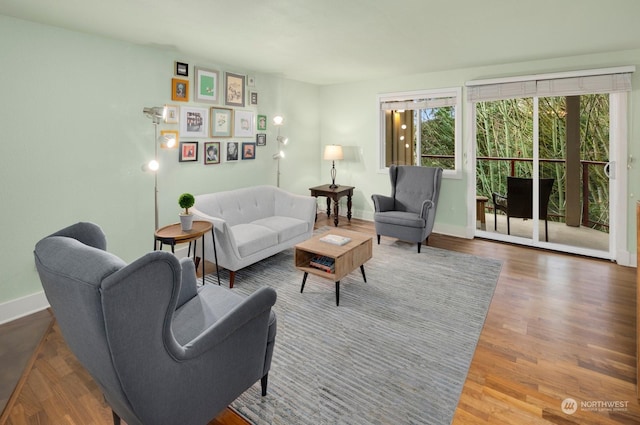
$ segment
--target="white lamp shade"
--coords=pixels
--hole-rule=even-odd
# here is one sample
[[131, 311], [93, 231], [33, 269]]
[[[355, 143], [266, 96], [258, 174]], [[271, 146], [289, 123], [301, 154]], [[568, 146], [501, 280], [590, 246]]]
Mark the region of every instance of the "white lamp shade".
[[342, 146], [340, 145], [327, 145], [325, 148], [323, 158], [325, 160], [342, 160], [343, 158], [343, 153]]

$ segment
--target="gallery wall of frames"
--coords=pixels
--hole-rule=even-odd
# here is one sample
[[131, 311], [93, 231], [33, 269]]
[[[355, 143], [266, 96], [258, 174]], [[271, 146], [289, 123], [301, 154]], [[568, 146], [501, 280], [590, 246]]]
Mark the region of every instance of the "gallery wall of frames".
[[257, 147], [266, 146], [267, 117], [258, 113], [258, 95], [254, 76], [199, 67], [176, 61], [174, 76], [171, 80], [171, 95], [172, 103], [166, 105], [166, 114], [161, 135], [174, 135], [176, 142], [175, 146], [179, 151], [178, 162], [194, 162], [210, 165], [256, 159]]

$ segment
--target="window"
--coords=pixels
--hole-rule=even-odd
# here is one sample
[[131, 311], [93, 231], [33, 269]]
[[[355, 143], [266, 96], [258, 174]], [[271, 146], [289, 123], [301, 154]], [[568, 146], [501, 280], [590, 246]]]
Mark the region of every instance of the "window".
[[385, 94], [379, 96], [380, 120], [380, 169], [385, 169], [391, 165], [414, 165], [443, 167], [445, 176], [461, 176], [461, 122], [459, 118], [461, 111], [461, 87], [444, 89]]

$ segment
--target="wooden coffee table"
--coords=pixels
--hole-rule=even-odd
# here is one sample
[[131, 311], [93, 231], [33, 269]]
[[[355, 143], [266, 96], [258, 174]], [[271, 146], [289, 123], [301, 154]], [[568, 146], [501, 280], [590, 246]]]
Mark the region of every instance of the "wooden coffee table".
[[[331, 231], [315, 236], [295, 246], [295, 252], [294, 259], [296, 268], [304, 272], [301, 289], [302, 294], [308, 275], [310, 274], [334, 281], [336, 290], [336, 305], [339, 305], [340, 280], [359, 267], [366, 283], [366, 277], [363, 264], [372, 257], [372, 237], [358, 233], [341, 229], [332, 229]], [[309, 266], [311, 259], [317, 255], [331, 258], [334, 262], [334, 272], [328, 272]], [[321, 241], [320, 238], [328, 234], [343, 236], [351, 238], [350, 243], [340, 246]]]

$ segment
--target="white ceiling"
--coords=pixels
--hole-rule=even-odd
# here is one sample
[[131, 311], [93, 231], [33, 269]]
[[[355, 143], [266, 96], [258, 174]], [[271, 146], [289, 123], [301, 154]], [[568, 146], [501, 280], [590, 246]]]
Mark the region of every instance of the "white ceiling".
[[270, 73], [297, 80], [318, 84], [329, 84], [461, 68], [640, 48], [640, 0], [263, 0], [0, 0], [0, 14], [146, 45], [174, 49], [178, 60], [184, 55], [253, 72]]

